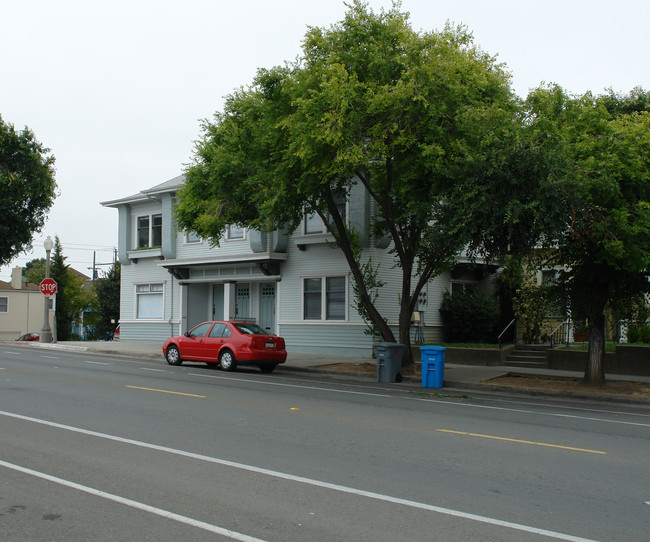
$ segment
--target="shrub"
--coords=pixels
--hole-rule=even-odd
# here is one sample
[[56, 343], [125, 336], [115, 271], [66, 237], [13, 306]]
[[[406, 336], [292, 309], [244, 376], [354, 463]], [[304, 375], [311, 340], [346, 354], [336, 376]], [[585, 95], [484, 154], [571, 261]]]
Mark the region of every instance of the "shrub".
[[445, 340], [450, 343], [459, 342], [468, 342], [475, 343], [495, 341], [495, 327], [498, 317], [498, 306], [495, 298], [475, 288], [468, 291], [451, 294], [446, 292], [441, 305], [440, 312], [445, 328]]
[[627, 332], [627, 339], [628, 343], [650, 343], [650, 327], [647, 325], [637, 325], [633, 324], [629, 326]]

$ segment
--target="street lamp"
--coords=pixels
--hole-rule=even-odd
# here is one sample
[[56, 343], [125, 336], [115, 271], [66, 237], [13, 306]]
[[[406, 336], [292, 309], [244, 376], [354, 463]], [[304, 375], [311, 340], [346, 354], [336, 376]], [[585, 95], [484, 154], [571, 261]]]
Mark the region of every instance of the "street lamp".
[[[52, 343], [52, 333], [49, 321], [49, 296], [44, 296], [45, 301], [44, 304], [44, 320], [43, 327], [40, 333], [40, 342], [47, 343]], [[49, 235], [44, 242], [44, 247], [46, 251], [46, 266], [45, 279], [50, 279], [50, 254], [53, 247], [53, 241]]]

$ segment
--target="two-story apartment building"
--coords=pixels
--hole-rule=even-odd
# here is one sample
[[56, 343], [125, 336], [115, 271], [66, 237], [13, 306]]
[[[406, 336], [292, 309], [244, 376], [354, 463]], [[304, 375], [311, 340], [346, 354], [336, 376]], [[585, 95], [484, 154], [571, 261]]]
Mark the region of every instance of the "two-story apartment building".
[[0, 340], [14, 340], [27, 333], [33, 332], [38, 333], [43, 328], [45, 303], [49, 304], [49, 321], [51, 329], [54, 329], [54, 298], [46, 299], [41, 292], [38, 284], [27, 283], [23, 281], [23, 268], [15, 267], [12, 271], [12, 278], [11, 282], [0, 281]]
[[[318, 217], [306, 216], [299, 228], [292, 233], [277, 231], [268, 234], [235, 227], [229, 228], [217, 248], [195, 235], [178, 232], [174, 220], [175, 196], [184, 179], [180, 176], [131, 196], [101, 203], [118, 211], [118, 256], [122, 265], [120, 323], [121, 341], [163, 342], [168, 337], [182, 333], [204, 320], [219, 319], [252, 318], [263, 327], [284, 337], [290, 350], [304, 353], [326, 351], [341, 355], [371, 356], [372, 340], [364, 331], [367, 326], [355, 309], [349, 267], [341, 252], [330, 244], [333, 240]], [[387, 239], [374, 239], [370, 232], [371, 199], [359, 182], [353, 188], [348, 201], [341, 202], [344, 215], [359, 233], [364, 252], [380, 265], [380, 278], [386, 283], [376, 304], [397, 331], [401, 270], [396, 267]], [[431, 281], [420, 296], [420, 320], [425, 326], [418, 331], [429, 341], [442, 340], [442, 329], [438, 310], [445, 290], [453, 288], [452, 284], [475, 282], [475, 278], [459, 266], [453, 274], [447, 273]]]

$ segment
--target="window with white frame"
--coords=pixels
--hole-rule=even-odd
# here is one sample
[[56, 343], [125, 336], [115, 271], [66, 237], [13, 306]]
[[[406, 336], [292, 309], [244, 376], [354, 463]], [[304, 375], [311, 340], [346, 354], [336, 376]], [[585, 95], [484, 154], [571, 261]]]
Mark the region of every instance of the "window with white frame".
[[327, 277], [305, 278], [303, 281], [303, 320], [346, 320], [346, 279], [343, 275], [334, 277]]
[[151, 214], [153, 215], [137, 216], [137, 248], [141, 248], [160, 247], [162, 244], [162, 214]]
[[137, 312], [136, 319], [162, 319], [164, 315], [163, 312], [163, 283], [150, 283], [148, 284], [140, 284], [136, 285], [136, 308]]
[[[321, 217], [317, 213], [313, 212], [314, 213], [305, 213], [304, 220], [304, 234], [306, 235], [327, 233], [327, 229]], [[337, 209], [344, 222], [347, 222], [347, 201], [345, 193], [341, 192], [334, 193], [334, 198]], [[332, 221], [331, 215], [328, 220]]]
[[8, 297], [0, 297], [0, 313], [7, 313], [8, 311]]
[[201, 238], [197, 234], [193, 232], [190, 232], [186, 234], [185, 238], [185, 242], [186, 244], [199, 243], [201, 242]]
[[227, 239], [231, 240], [236, 239], [244, 239], [245, 235], [245, 230], [243, 227], [237, 226], [229, 226], [227, 232]]
[[464, 282], [451, 282], [451, 290], [452, 296], [455, 294], [460, 295], [469, 293], [478, 289], [478, 285], [476, 283]]

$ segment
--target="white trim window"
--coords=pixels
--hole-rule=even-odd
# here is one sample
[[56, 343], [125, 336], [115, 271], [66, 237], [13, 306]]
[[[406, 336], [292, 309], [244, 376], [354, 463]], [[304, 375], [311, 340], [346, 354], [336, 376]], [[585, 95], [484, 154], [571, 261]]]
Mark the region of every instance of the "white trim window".
[[202, 240], [200, 236], [193, 232], [188, 232], [185, 236], [184, 240], [186, 244], [193, 244], [200, 243]]
[[245, 239], [245, 228], [238, 226], [230, 225], [232, 226], [228, 226], [227, 233], [227, 240]]
[[145, 248], [160, 247], [162, 244], [162, 213], [139, 216], [136, 219], [137, 239], [137, 248]]
[[163, 319], [164, 315], [163, 283], [149, 283], [145, 284], [140, 284], [136, 285], [136, 319], [155, 320]]
[[[305, 212], [304, 217], [304, 235], [323, 234], [329, 232], [320, 216], [315, 212], [309, 213]], [[334, 199], [340, 215], [345, 223], [348, 223], [347, 210], [347, 199], [345, 193], [339, 192], [334, 194]]]
[[8, 297], [0, 297], [0, 313], [8, 313]]
[[303, 279], [303, 319], [313, 321], [334, 320], [345, 321], [347, 318], [347, 285], [345, 276], [333, 276], [329, 277], [311, 277]]

